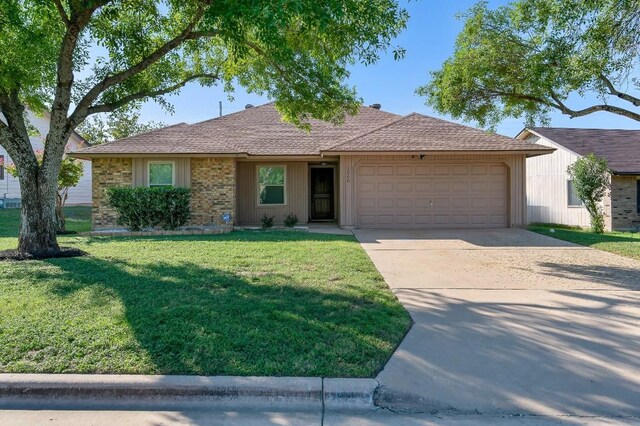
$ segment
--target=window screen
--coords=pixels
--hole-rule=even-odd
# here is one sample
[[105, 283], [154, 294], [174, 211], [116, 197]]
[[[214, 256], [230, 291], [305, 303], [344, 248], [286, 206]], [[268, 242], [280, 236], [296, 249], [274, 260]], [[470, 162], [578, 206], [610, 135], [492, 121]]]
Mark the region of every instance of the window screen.
[[174, 174], [173, 171], [174, 163], [149, 163], [149, 186], [174, 186], [173, 178]]
[[576, 195], [573, 183], [570, 179], [567, 182], [568, 202], [568, 206], [582, 206], [583, 204], [582, 200]]
[[280, 205], [285, 204], [285, 183], [286, 179], [285, 166], [258, 166], [258, 201], [260, 205]]

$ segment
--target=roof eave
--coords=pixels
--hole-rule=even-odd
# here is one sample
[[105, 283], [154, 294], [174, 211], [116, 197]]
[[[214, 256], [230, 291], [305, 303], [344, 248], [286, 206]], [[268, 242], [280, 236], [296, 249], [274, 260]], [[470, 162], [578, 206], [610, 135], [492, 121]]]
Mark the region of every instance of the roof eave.
[[250, 155], [246, 153], [84, 153], [80, 151], [68, 153], [67, 155], [73, 158], [88, 160], [100, 158], [148, 158], [152, 157], [156, 158], [197, 157], [218, 157], [241, 158], [246, 158]]
[[400, 150], [374, 151], [370, 150], [356, 151], [322, 151], [323, 154], [340, 155], [400, 155], [405, 154], [412, 155], [429, 154], [427, 155], [448, 154], [466, 154], [481, 155], [485, 154], [500, 155], [511, 155], [516, 154], [527, 155], [527, 157], [550, 154], [556, 150], [555, 148], [548, 148], [550, 149], [522, 150], [406, 150], [398, 151]]
[[640, 170], [638, 171], [617, 171], [612, 169], [611, 171], [614, 176], [640, 176]]

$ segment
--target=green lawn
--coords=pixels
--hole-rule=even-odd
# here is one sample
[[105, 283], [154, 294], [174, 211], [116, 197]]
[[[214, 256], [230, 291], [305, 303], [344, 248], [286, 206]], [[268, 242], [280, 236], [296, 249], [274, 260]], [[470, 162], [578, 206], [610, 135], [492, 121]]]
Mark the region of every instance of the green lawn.
[[[530, 225], [529, 229], [535, 232], [563, 240], [613, 253], [640, 260], [640, 233], [622, 232], [611, 232], [603, 234], [596, 234], [589, 231], [578, 228], [572, 228], [559, 225]], [[551, 228], [555, 231], [553, 233], [549, 232]]]
[[[74, 207], [65, 207], [66, 227], [68, 231], [85, 232], [91, 229], [91, 207]], [[20, 222], [20, 209], [0, 209], [0, 238], [3, 237], [17, 236]], [[1, 248], [5, 249], [6, 247]]]
[[[266, 375], [372, 377], [380, 370], [410, 326], [410, 318], [386, 285], [370, 260], [352, 237], [286, 232], [236, 232], [219, 236], [111, 238], [61, 237], [60, 244], [77, 247], [90, 253], [88, 257], [19, 262], [0, 262], [0, 372], [14, 372]], [[15, 247], [17, 219], [14, 211], [0, 211], [0, 250]], [[76, 230], [87, 229], [87, 222], [70, 222]], [[86, 210], [78, 209], [72, 214], [86, 219]]]

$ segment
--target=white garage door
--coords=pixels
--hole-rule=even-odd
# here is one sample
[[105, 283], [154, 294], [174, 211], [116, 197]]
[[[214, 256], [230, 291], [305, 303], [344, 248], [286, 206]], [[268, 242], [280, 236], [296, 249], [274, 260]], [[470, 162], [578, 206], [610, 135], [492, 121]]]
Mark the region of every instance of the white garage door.
[[357, 168], [357, 226], [361, 228], [491, 228], [508, 227], [508, 171], [503, 163], [469, 164], [436, 164], [376, 163], [364, 163]]

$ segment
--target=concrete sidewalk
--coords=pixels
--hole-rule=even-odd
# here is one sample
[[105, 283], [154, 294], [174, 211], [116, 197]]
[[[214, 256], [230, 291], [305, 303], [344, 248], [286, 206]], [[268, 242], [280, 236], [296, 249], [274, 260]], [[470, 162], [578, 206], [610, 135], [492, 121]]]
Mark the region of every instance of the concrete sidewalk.
[[454, 414], [471, 413], [601, 416], [640, 416], [640, 262], [612, 254], [564, 242], [520, 229], [497, 230], [434, 230], [430, 231], [356, 230], [355, 234], [400, 301], [409, 311], [415, 324], [378, 377], [381, 387], [378, 405], [401, 409]]

